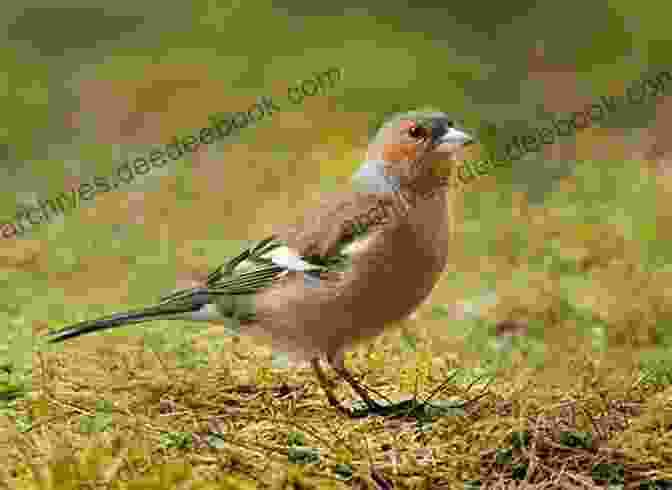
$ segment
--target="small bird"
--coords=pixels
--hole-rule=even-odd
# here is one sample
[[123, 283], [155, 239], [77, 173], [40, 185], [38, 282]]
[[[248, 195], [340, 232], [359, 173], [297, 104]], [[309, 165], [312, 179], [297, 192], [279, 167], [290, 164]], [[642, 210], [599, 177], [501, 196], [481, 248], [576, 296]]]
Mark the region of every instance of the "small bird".
[[[345, 368], [344, 353], [349, 347], [376, 337], [388, 326], [409, 316], [431, 292], [447, 262], [451, 216], [446, 189], [460, 149], [474, 142], [474, 137], [456, 126], [446, 113], [435, 111], [413, 111], [393, 116], [380, 128], [370, 143], [365, 160], [352, 177], [352, 188], [343, 193], [327, 196], [297, 223], [276, 229], [272, 235], [251, 246], [213, 270], [199, 286], [179, 290], [162, 297], [154, 305], [75, 324], [48, 333], [49, 342], [58, 342], [87, 333], [109, 328], [155, 320], [174, 319], [232, 325], [240, 333], [270, 335], [272, 341], [310, 361], [330, 404], [346, 415], [355, 416], [335, 396], [320, 363], [323, 355], [338, 375], [348, 383], [374, 413], [383, 409]], [[382, 219], [368, 220], [373, 209], [382, 210]]]

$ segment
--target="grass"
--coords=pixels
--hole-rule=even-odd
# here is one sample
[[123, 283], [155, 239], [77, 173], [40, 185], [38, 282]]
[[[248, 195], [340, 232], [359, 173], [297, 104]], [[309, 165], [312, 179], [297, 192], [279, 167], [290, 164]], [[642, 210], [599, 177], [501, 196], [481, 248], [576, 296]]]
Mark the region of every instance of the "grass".
[[[574, 353], [557, 383], [540, 368], [531, 368], [523, 349], [512, 348], [507, 362], [474, 364], [468, 358], [453, 354], [452, 359], [430, 356], [432, 345], [428, 327], [417, 336], [422, 348], [412, 353], [402, 353], [399, 334], [387, 334], [368, 350], [358, 349], [349, 360], [358, 372], [367, 372], [366, 383], [395, 398], [400, 389], [418, 389], [423, 398], [449, 378], [438, 398], [449, 403], [483, 397], [463, 409], [441, 409], [427, 417], [373, 417], [355, 420], [344, 419], [328, 407], [308, 368], [273, 369], [269, 352], [242, 339], [225, 338], [226, 349], [220, 355], [209, 355], [209, 366], [180, 365], [181, 354], [148, 351], [143, 340], [106, 343], [95, 348], [39, 356], [34, 390], [29, 396], [4, 403], [4, 422], [6, 468], [4, 477], [8, 488], [87, 488], [105, 481], [108, 488], [153, 488], [151, 482], [174, 486], [181, 477], [192, 482], [183, 488], [239, 488], [230, 482], [249, 479], [249, 488], [283, 488], [282, 480], [296, 480], [294, 488], [352, 488], [354, 478], [366, 480], [372, 489], [377, 476], [400, 488], [452, 488], [469, 480], [472, 488], [493, 488], [530, 475], [531, 488], [561, 488], [563, 484], [587, 489], [605, 479], [614, 485], [632, 484], [670, 476], [670, 398], [672, 365], [665, 361], [615, 370], [586, 349]], [[64, 472], [68, 475], [62, 487], [56, 483]], [[202, 350], [194, 347], [193, 361]]]

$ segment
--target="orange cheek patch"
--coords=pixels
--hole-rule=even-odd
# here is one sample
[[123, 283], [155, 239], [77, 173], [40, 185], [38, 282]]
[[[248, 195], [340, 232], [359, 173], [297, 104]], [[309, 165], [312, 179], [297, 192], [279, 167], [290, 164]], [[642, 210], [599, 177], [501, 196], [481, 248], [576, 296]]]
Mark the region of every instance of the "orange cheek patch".
[[394, 145], [390, 144], [385, 146], [383, 150], [383, 157], [385, 161], [390, 162], [397, 162], [409, 160], [415, 160], [417, 155], [416, 146], [412, 144], [400, 144]]

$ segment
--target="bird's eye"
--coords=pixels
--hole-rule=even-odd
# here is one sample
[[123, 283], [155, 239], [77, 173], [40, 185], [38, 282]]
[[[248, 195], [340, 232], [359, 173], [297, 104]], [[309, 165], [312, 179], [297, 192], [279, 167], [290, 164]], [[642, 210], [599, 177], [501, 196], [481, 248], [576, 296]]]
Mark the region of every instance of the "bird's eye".
[[408, 133], [412, 138], [417, 139], [426, 139], [428, 136], [428, 132], [426, 128], [422, 126], [417, 125], [410, 128]]

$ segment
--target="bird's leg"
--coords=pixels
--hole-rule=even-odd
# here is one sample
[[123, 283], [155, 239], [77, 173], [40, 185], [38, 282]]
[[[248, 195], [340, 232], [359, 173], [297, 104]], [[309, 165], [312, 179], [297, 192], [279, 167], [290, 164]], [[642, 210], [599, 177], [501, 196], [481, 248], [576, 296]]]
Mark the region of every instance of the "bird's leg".
[[352, 415], [351, 411], [349, 410], [340, 403], [334, 394], [330, 383], [321, 367], [319, 357], [314, 357], [310, 361], [320, 384], [326, 395], [330, 404], [344, 414], [350, 416]]
[[340, 377], [346, 381], [365, 403], [372, 412], [380, 411], [383, 407], [374, 401], [369, 395], [366, 388], [355, 380], [351, 373], [346, 368], [344, 362], [344, 358], [342, 353], [338, 353], [335, 357], [331, 355], [327, 355], [328, 362]]

